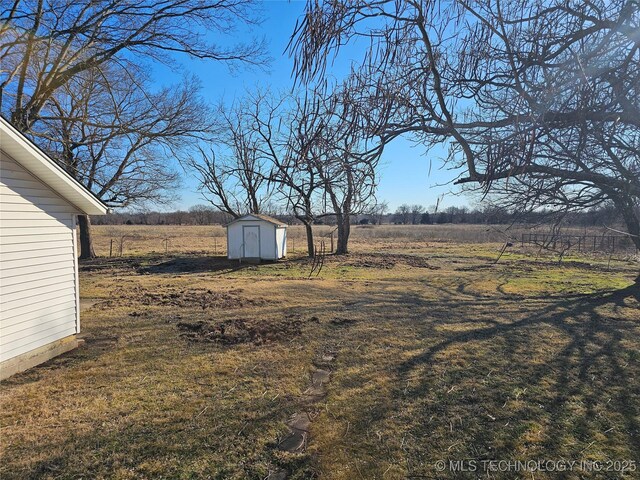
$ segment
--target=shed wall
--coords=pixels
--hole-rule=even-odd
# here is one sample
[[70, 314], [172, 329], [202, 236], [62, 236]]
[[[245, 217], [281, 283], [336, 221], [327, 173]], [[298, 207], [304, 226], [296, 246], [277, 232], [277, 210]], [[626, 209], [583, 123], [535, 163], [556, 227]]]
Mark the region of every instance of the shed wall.
[[78, 332], [78, 318], [76, 260], [74, 252], [75, 218], [78, 211], [6, 154], [0, 151], [0, 308], [0, 361], [4, 361]]
[[276, 228], [276, 238], [277, 246], [278, 258], [286, 257], [286, 238], [287, 228]]
[[260, 226], [260, 258], [267, 260], [276, 260], [276, 227], [272, 223], [264, 221], [248, 220], [243, 220], [228, 225], [227, 230], [227, 250], [229, 259], [239, 259], [243, 257], [243, 245], [244, 241], [243, 234], [243, 226]]

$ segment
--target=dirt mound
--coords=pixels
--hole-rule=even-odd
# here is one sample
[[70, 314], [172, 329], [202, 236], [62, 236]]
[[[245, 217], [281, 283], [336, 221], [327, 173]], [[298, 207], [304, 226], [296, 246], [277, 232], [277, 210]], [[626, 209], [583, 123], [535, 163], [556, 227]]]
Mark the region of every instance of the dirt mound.
[[284, 318], [280, 321], [252, 321], [241, 319], [235, 319], [220, 321], [213, 320], [209, 321], [181, 322], [177, 324], [181, 336], [193, 341], [213, 342], [228, 345], [247, 343], [261, 344], [267, 342], [284, 340], [300, 335], [303, 324], [302, 318], [296, 316]]

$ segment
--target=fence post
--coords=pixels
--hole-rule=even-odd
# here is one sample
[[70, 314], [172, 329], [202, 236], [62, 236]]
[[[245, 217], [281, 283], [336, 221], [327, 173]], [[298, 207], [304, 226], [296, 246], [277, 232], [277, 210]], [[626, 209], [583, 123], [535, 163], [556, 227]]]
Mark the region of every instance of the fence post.
[[110, 239], [110, 245], [109, 256], [111, 259], [113, 252], [113, 238]]
[[331, 242], [331, 253], [333, 253], [334, 249], [334, 236], [332, 231], [330, 236]]

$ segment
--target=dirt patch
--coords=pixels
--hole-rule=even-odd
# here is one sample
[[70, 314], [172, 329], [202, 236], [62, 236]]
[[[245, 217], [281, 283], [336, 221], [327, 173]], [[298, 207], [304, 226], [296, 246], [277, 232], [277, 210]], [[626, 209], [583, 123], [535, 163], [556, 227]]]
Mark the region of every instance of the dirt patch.
[[330, 320], [330, 324], [334, 326], [348, 326], [352, 325], [356, 323], [356, 320], [354, 319], [342, 317], [337, 317]]
[[167, 306], [183, 308], [198, 308], [202, 310], [239, 308], [249, 306], [262, 306], [269, 302], [263, 299], [250, 299], [242, 296], [243, 289], [220, 291], [203, 288], [197, 288], [185, 290], [176, 289], [163, 292], [148, 292], [136, 286], [128, 288], [120, 288], [113, 292], [114, 299], [108, 303], [129, 306]]
[[234, 345], [244, 343], [262, 344], [268, 342], [285, 340], [300, 335], [304, 321], [298, 316], [284, 317], [281, 321], [252, 321], [241, 319], [234, 319], [222, 321], [212, 321], [181, 322], [177, 324], [177, 328], [181, 331], [180, 336], [192, 341], [211, 342], [227, 345]]
[[397, 262], [389, 256], [385, 255], [377, 256], [371, 255], [369, 256], [357, 256], [363, 258], [358, 258], [343, 263], [342, 265], [344, 266], [360, 268], [389, 269], [396, 267]]
[[180, 308], [198, 306], [204, 310], [211, 308], [237, 308], [251, 305], [252, 306], [264, 305], [267, 301], [261, 300], [247, 299], [240, 295], [243, 290], [231, 290], [224, 292], [219, 292], [208, 289], [193, 289], [191, 290], [163, 293], [144, 293], [140, 299], [140, 303], [151, 306], [156, 305], [182, 307]]

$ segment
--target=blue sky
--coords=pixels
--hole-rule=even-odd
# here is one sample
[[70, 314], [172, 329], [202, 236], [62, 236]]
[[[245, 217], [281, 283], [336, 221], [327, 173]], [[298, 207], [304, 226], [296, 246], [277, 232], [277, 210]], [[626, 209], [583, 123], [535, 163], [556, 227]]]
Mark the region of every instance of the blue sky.
[[[257, 86], [270, 88], [275, 91], [291, 88], [293, 60], [284, 52], [298, 18], [302, 14], [305, 3], [301, 1], [264, 1], [264, 23], [252, 32], [238, 32], [238, 36], [248, 37], [266, 37], [272, 62], [267, 70], [242, 68], [233, 74], [227, 66], [211, 61], [180, 59], [181, 67], [199, 77], [202, 83], [202, 96], [213, 103], [217, 103], [221, 100], [228, 102]], [[391, 212], [403, 203], [420, 204], [426, 207], [433, 205], [440, 199], [440, 208], [470, 204], [469, 196], [452, 194], [458, 189], [450, 183], [457, 173], [442, 168], [442, 158], [445, 153], [444, 149], [433, 149], [427, 156], [423, 148], [414, 146], [409, 140], [398, 139], [387, 146], [382, 159], [378, 196], [379, 201], [388, 201]], [[205, 203], [197, 191], [197, 179], [188, 175], [184, 180], [180, 201], [173, 206], [185, 209], [195, 204]], [[336, 78], [347, 72], [352, 61], [359, 60], [359, 50], [354, 47], [340, 52], [331, 72]], [[158, 83], [168, 83], [176, 72], [158, 70]], [[220, 40], [212, 36], [214, 42]]]

